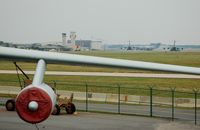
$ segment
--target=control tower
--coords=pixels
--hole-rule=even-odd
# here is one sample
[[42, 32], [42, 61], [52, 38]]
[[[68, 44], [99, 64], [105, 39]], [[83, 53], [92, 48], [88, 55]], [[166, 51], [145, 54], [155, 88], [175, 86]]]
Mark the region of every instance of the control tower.
[[62, 42], [63, 46], [67, 46], [66, 41], [66, 33], [62, 33]]
[[74, 51], [76, 48], [75, 42], [76, 38], [76, 32], [70, 32], [70, 37], [71, 43], [71, 47]]

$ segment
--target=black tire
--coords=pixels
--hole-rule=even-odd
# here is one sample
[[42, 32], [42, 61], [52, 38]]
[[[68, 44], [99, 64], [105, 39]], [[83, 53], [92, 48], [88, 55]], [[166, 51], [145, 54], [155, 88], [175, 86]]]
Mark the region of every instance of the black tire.
[[60, 113], [60, 106], [56, 104], [52, 113], [52, 115], [59, 115]]
[[15, 100], [14, 99], [10, 99], [9, 101], [8, 99], [5, 106], [7, 111], [14, 111], [15, 109]]
[[76, 110], [76, 108], [74, 104], [72, 103], [68, 103], [66, 109], [65, 107], [67, 114], [73, 114]]

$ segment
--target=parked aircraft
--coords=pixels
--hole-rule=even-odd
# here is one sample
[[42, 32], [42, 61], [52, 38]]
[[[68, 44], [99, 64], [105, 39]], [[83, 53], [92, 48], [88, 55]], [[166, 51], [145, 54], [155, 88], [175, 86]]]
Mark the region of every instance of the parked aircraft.
[[148, 70], [153, 70], [166, 71], [182, 73], [195, 74], [200, 74], [200, 68], [192, 67], [181, 66], [175, 65], [163, 64], [148, 62], [137, 61], [127, 60], [108, 58], [89, 56], [87, 56], [72, 54], [61, 53], [41, 51], [31, 50], [18, 49], [14, 48], [0, 47], [0, 58], [6, 60], [15, 61], [27, 61], [38, 62], [32, 83], [23, 89], [21, 91], [17, 96], [15, 100], [16, 106], [16, 110], [20, 118], [25, 121], [32, 124], [39, 123], [45, 120], [49, 117], [53, 110], [56, 104], [56, 95], [50, 86], [49, 86], [43, 82], [43, 78], [45, 73], [46, 64], [52, 63], [61, 64], [80, 64], [80, 65], [84, 64], [102, 66], [118, 67], [125, 68], [143, 69]]

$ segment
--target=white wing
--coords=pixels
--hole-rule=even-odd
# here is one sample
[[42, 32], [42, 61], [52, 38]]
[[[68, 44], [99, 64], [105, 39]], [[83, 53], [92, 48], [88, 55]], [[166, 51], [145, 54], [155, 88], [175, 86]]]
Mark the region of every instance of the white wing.
[[91, 65], [108, 66], [113, 67], [130, 68], [139, 69], [152, 70], [167, 71], [183, 73], [198, 74], [200, 74], [200, 68], [195, 67], [191, 67], [181, 66], [175, 65], [163, 64], [148, 62], [136, 61], [130, 60], [126, 60], [110, 58], [96, 57], [92, 56], [88, 56], [72, 54], [63, 53], [49, 52], [42, 51], [30, 50], [18, 49], [14, 48], [0, 47], [0, 58], [2, 58], [10, 60], [15, 60], [32, 61], [36, 61], [40, 59], [44, 59], [47, 63], [70, 64], [87, 64]]

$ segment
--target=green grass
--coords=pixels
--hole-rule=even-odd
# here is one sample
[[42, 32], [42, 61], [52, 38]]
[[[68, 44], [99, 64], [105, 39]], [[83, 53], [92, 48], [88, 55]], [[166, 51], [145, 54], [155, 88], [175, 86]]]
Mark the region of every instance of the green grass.
[[101, 51], [97, 52], [80, 52], [77, 54], [88, 55], [97, 56], [108, 57], [122, 59], [135, 60], [151, 62], [155, 62], [169, 64], [175, 64], [180, 65], [193, 66], [200, 67], [200, 61], [199, 56], [200, 58], [200, 52], [104, 52]]
[[[194, 88], [200, 89], [200, 80], [194, 79], [177, 79], [149, 78], [137, 78], [115, 77], [108, 77], [86, 76], [45, 76], [45, 82], [51, 86], [55, 85], [53, 81], [56, 81], [56, 88], [60, 90], [77, 91], [81, 91], [85, 92], [86, 88], [86, 83], [88, 86], [88, 91], [90, 92], [103, 93], [118, 93], [118, 85], [122, 86], [121, 87], [121, 93], [125, 94], [140, 95], [149, 95], [149, 87], [153, 87], [153, 89], [157, 89], [160, 91], [155, 91], [155, 95], [163, 96], [167, 96], [171, 94], [170, 89], [171, 88], [176, 88], [176, 91], [193, 92]], [[5, 74], [0, 76], [0, 86], [19, 86], [18, 80], [16, 75], [9, 74]], [[181, 93], [183, 94], [178, 94], [181, 95], [187, 95], [187, 93]]]
[[8, 94], [0, 93], [0, 97], [10, 98], [14, 98], [18, 95], [12, 94]]

